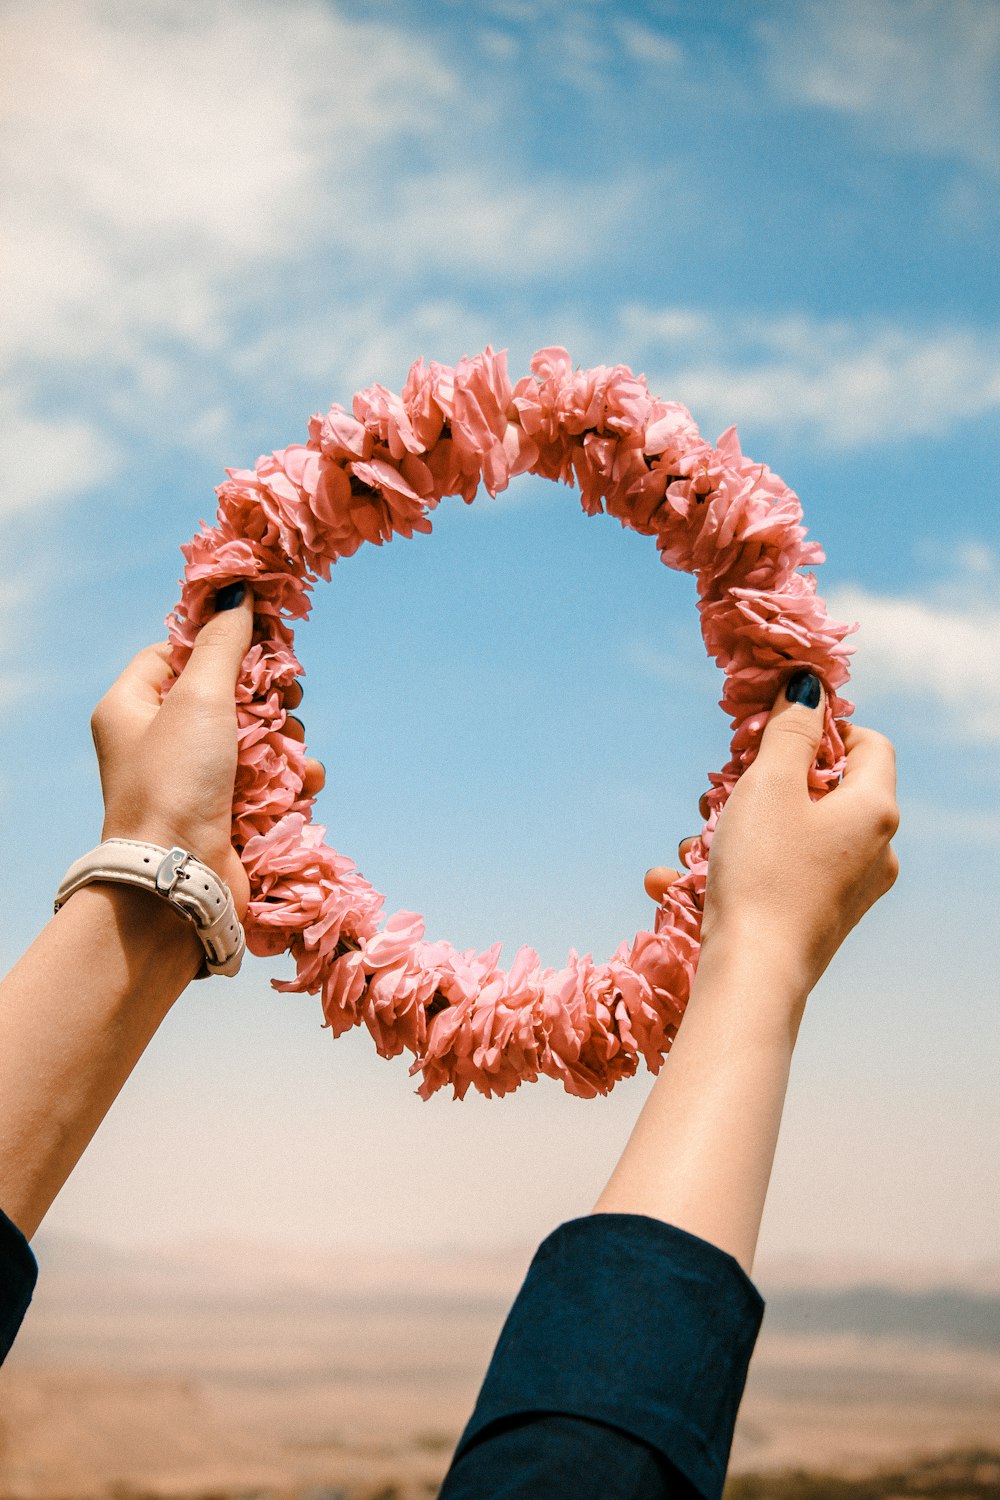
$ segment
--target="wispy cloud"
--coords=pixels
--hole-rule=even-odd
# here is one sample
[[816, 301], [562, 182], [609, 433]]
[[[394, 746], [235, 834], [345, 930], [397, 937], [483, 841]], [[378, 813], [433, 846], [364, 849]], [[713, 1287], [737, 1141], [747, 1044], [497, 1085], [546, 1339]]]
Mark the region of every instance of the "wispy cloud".
[[801, 102], [855, 117], [881, 144], [903, 151], [954, 157], [994, 171], [1000, 166], [1000, 10], [993, 0], [949, 0], [945, 5], [916, 0], [817, 0], [784, 10], [780, 19], [760, 26], [766, 50], [766, 69], [774, 91]]
[[713, 663], [707, 659], [693, 632], [690, 639], [674, 638], [665, 650], [662, 645], [655, 646], [645, 641], [636, 641], [626, 648], [624, 658], [627, 665], [640, 676], [657, 680], [679, 689], [693, 691], [704, 696], [707, 685], [709, 692], [717, 690], [722, 680]]
[[654, 308], [632, 305], [622, 312], [622, 329], [645, 363], [653, 384], [685, 401], [703, 424], [751, 423], [820, 441], [833, 448], [851, 448], [921, 435], [941, 434], [1000, 407], [1000, 333], [946, 325], [924, 330], [862, 320], [825, 320], [798, 314], [767, 319], [749, 313], [727, 317], [681, 307]]
[[428, 46], [384, 26], [345, 23], [331, 8], [307, 3], [242, 6], [231, 0], [171, 0], [157, 7], [33, 0], [5, 10], [5, 86], [0, 107], [0, 188], [6, 212], [0, 264], [8, 292], [0, 344], [0, 402], [12, 412], [18, 462], [5, 488], [5, 509], [24, 509], [87, 487], [109, 472], [118, 435], [140, 425], [194, 432], [199, 410], [219, 407], [219, 391], [204, 383], [203, 366], [224, 357], [254, 274], [316, 248], [338, 197], [321, 192], [329, 172], [362, 180], [379, 149], [402, 134], [419, 139], [456, 84]]
[[[285, 369], [290, 349], [313, 350], [299, 370], [319, 361], [340, 377], [390, 375], [367, 357], [397, 324], [414, 337], [426, 308], [471, 346], [497, 336], [468, 337], [480, 321], [467, 310], [500, 281], [518, 287], [602, 259], [649, 188], [648, 174], [582, 182], [553, 173], [526, 175], [494, 149], [497, 102], [474, 90], [429, 38], [388, 20], [348, 20], [333, 7], [299, 0], [288, 3], [174, 0], [146, 9], [95, 0], [35, 0], [10, 7], [4, 19], [9, 84], [0, 107], [0, 184], [6, 219], [2, 267], [10, 295], [0, 342], [0, 400], [14, 411], [24, 448], [58, 403], [63, 417], [61, 450], [18, 469], [7, 487], [7, 508], [23, 509], [86, 487], [108, 473], [118, 446], [166, 433], [191, 447], [221, 440], [237, 381], [263, 346], [277, 349]], [[421, 349], [417, 338], [407, 346], [407, 364]]]
[[[66, 685], [63, 668], [46, 659], [40, 647], [41, 634], [36, 627], [36, 617], [41, 601], [51, 602], [53, 588], [51, 572], [43, 558], [24, 562], [13, 548], [0, 573], [0, 710], [9, 726], [26, 719], [25, 706], [30, 700], [62, 691]], [[0, 804], [6, 803], [12, 795], [9, 758], [0, 767]], [[66, 599], [67, 580], [60, 577], [61, 601]]]
[[455, 80], [427, 45], [385, 26], [347, 23], [326, 7], [308, 4], [240, 6], [229, 0], [177, 0], [151, 9], [45, 0], [12, 8], [5, 17], [6, 79], [0, 123], [6, 143], [2, 180], [7, 226], [8, 283], [17, 287], [6, 352], [86, 354], [145, 321], [192, 341], [218, 338], [216, 278], [237, 276], [247, 265], [281, 260], [322, 236], [337, 196], [318, 197], [327, 170], [363, 178], [373, 153], [388, 140], [425, 133], [441, 102], [453, 96]]
[[0, 490], [0, 519], [34, 508], [39, 503], [86, 490], [110, 478], [120, 466], [120, 455], [114, 443], [101, 430], [84, 420], [51, 415], [47, 419], [24, 412], [10, 393], [0, 392], [0, 427], [3, 431], [8, 479]]
[[[855, 647], [847, 696], [869, 703], [893, 701], [920, 713], [920, 733], [926, 737], [974, 746], [1000, 741], [1000, 563], [991, 549], [980, 543], [968, 543], [955, 550], [951, 573], [918, 593], [887, 594], [851, 583], [822, 590], [831, 616], [860, 624], [850, 643]], [[626, 652], [627, 665], [638, 674], [703, 694], [715, 686], [715, 671], [694, 640], [677, 636], [666, 645], [635, 641]], [[979, 841], [992, 844], [998, 820], [984, 824]], [[925, 809], [924, 823], [937, 829], [937, 812]]]
[[16, 617], [28, 600], [31, 589], [31, 581], [25, 576], [15, 574], [12, 570], [5, 568], [0, 576], [0, 706], [7, 711], [28, 691], [29, 675], [22, 667], [14, 665], [12, 659], [17, 638]]
[[905, 701], [925, 710], [925, 731], [931, 738], [987, 744], [1000, 740], [1000, 608], [996, 603], [1000, 586], [998, 559], [985, 546], [964, 547], [957, 559], [958, 573], [920, 594], [889, 595], [856, 586], [844, 586], [831, 590], [827, 600], [832, 614], [860, 622], [852, 668], [852, 684], [867, 701], [890, 698]]
[[665, 32], [633, 19], [620, 19], [615, 22], [615, 29], [624, 46], [626, 53], [641, 63], [659, 67], [673, 67], [684, 59], [683, 50], [678, 42]]
[[981, 850], [1000, 849], [1000, 814], [986, 810], [976, 796], [974, 816], [970, 815], [970, 805], [957, 807], [907, 798], [901, 828], [903, 837], [908, 840], [937, 845], [943, 849], [951, 849], [960, 830], [962, 848]]

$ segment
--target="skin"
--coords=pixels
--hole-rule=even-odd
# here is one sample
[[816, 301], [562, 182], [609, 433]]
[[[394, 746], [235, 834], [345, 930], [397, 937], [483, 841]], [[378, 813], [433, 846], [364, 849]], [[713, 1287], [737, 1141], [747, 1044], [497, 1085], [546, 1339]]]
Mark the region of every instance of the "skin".
[[[792, 1055], [807, 996], [847, 933], [895, 879], [897, 868], [890, 841], [897, 823], [891, 744], [872, 730], [849, 729], [847, 770], [842, 784], [818, 804], [808, 800], [805, 777], [818, 745], [823, 714], [778, 699], [757, 760], [741, 780], [720, 819], [711, 850], [700, 963], [683, 1025], [595, 1212], [634, 1212], [660, 1218], [714, 1243], [751, 1270]], [[189, 923], [152, 893], [111, 882], [96, 882], [78, 891], [50, 921], [0, 985], [0, 1206], [30, 1239], [159, 1025], [200, 966], [203, 948]], [[241, 605], [206, 622], [178, 682], [161, 705], [157, 688], [169, 674], [167, 644], [157, 643], [139, 652], [97, 705], [91, 720], [106, 810], [101, 837], [139, 838], [189, 848], [229, 883], [241, 918], [249, 901], [248, 881], [229, 837], [237, 752], [234, 688], [253, 632], [249, 590]], [[646, 874], [646, 892], [657, 900], [679, 872], [659, 867]], [[306, 790], [316, 794], [326, 779], [320, 762], [307, 761]], [[291, 719], [288, 732], [303, 740], [302, 725]]]
[[[889, 740], [873, 730], [851, 725], [846, 732], [847, 763], [842, 782], [819, 802], [809, 800], [806, 777], [818, 749], [823, 725], [823, 699], [812, 711], [781, 696], [771, 712], [756, 761], [741, 778], [720, 817], [710, 852], [699, 962], [687, 1010], [673, 1046], [595, 1211], [640, 1213], [663, 1219], [728, 1251], [750, 1275], [777, 1141], [793, 1051], [808, 996], [847, 934], [896, 880], [899, 865], [890, 841], [898, 826], [894, 750]], [[658, 867], [646, 875], [646, 892], [657, 900], [680, 872]], [[678, 847], [682, 861], [688, 841]]]
[[[95, 882], [76, 892], [50, 921], [0, 984], [0, 1206], [30, 1239], [166, 1014], [197, 972], [204, 952], [191, 924], [153, 893], [120, 883]], [[161, 706], [157, 686], [170, 676], [167, 642], [140, 650], [97, 705], [91, 723], [106, 810], [100, 839], [117, 836], [188, 848], [228, 882], [241, 920], [249, 899], [249, 884], [229, 837], [237, 751], [235, 684], [252, 635], [252, 600], [249, 590], [239, 607], [212, 617], [201, 630], [191, 657]], [[326, 777], [321, 763], [307, 759], [305, 789], [318, 793]], [[290, 719], [286, 732], [303, 741], [302, 725]], [[296, 687], [287, 700], [296, 707], [302, 692]]]

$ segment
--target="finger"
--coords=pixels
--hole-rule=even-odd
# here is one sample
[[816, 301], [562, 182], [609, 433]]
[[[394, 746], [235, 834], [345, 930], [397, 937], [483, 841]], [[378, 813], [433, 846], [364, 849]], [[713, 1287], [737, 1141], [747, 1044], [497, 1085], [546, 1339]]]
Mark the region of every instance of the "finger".
[[896, 754], [893, 742], [879, 732], [851, 722], [842, 731], [846, 754], [842, 784], [888, 791], [894, 796], [896, 789]]
[[301, 685], [298, 680], [294, 680], [286, 687], [284, 702], [287, 709], [296, 709], [301, 703], [303, 695], [303, 690]]
[[654, 867], [647, 871], [644, 880], [644, 887], [647, 894], [650, 898], [658, 903], [662, 902], [664, 896], [668, 888], [682, 877], [682, 872], [668, 867]]
[[678, 845], [678, 856], [683, 866], [687, 867], [687, 855], [695, 841], [695, 836], [688, 836], [680, 841]]
[[323, 789], [326, 783], [326, 775], [325, 768], [321, 762], [307, 757], [304, 763], [305, 768], [304, 773], [303, 788], [308, 795], [313, 796]]
[[[253, 627], [253, 595], [249, 585], [244, 585], [242, 597], [235, 606], [221, 608], [200, 627], [189, 659], [180, 673], [179, 683], [198, 688], [208, 696], [229, 704], [234, 700], [236, 684], [242, 663], [250, 646]], [[225, 598], [227, 590], [220, 590], [215, 599]]]
[[757, 762], [770, 771], [799, 779], [805, 795], [808, 772], [816, 757], [824, 729], [825, 693], [820, 678], [807, 669], [797, 668], [787, 679], [774, 703], [763, 732]]
[[288, 737], [301, 743], [305, 742], [305, 730], [303, 722], [296, 716], [291, 714], [287, 714], [282, 732]]
[[698, 805], [700, 815], [706, 823], [711, 811], [708, 801], [708, 794], [706, 793], [700, 797]]
[[174, 648], [172, 643], [168, 640], [154, 643], [146, 649], [158, 654], [171, 671], [173, 673], [172, 658]]
[[139, 651], [125, 667], [109, 691], [157, 707], [161, 704], [159, 687], [173, 674], [169, 665], [170, 642], [152, 644]]
[[897, 854], [891, 844], [887, 844], [878, 867], [880, 890], [880, 896], [885, 894], [894, 886], [899, 874], [899, 862]]
[[863, 811], [866, 822], [875, 827], [884, 838], [891, 839], [899, 827], [899, 812], [896, 799], [896, 758], [893, 743], [877, 731], [851, 724], [846, 727], [843, 738], [847, 752], [842, 782], [834, 791], [842, 809], [847, 799]]

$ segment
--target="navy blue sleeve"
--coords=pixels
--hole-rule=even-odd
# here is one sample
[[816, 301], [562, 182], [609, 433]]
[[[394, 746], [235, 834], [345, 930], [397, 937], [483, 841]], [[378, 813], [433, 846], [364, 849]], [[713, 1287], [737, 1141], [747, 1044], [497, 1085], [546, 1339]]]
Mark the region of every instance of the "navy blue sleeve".
[[553, 1500], [662, 1500], [701, 1500], [697, 1493], [680, 1474], [647, 1444], [617, 1429], [584, 1418], [537, 1413], [528, 1414], [491, 1426], [487, 1436], [454, 1461], [437, 1500]]
[[[672, 1225], [640, 1215], [595, 1214], [563, 1224], [541, 1244], [502, 1331], [475, 1408], [440, 1493], [440, 1500], [486, 1500], [571, 1495], [577, 1500], [600, 1496], [654, 1500], [693, 1495], [720, 1500], [739, 1406], [764, 1310], [763, 1298], [735, 1259], [719, 1248]], [[599, 1474], [602, 1463], [612, 1477], [619, 1462], [626, 1468], [613, 1482]]]
[[38, 1269], [35, 1257], [25, 1237], [7, 1216], [0, 1209], [0, 1364], [4, 1360], [15, 1338], [28, 1307], [36, 1284]]

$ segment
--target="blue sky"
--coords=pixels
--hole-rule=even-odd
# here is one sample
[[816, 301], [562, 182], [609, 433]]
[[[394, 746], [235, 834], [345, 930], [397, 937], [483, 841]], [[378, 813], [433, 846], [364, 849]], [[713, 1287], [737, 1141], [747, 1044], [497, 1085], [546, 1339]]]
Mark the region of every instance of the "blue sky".
[[[826, 0], [826, 4], [398, 3], [31, 3], [0, 9], [9, 60], [1, 110], [8, 299], [0, 342], [6, 564], [0, 589], [0, 690], [8, 712], [0, 787], [5, 839], [3, 955], [9, 965], [45, 919], [63, 869], [100, 836], [100, 791], [87, 722], [94, 704], [136, 649], [157, 638], [177, 597], [181, 544], [211, 515], [223, 469], [301, 438], [308, 415], [375, 379], [398, 389], [418, 354], [452, 363], [492, 342], [522, 374], [534, 347], [561, 342], [579, 364], [628, 363], [662, 396], [685, 401], [709, 437], [735, 421], [744, 446], [795, 487], [828, 558], [819, 582], [834, 611], [861, 621], [854, 688], [859, 718], [894, 736], [900, 756], [900, 882], [840, 953], [806, 1012], [760, 1253], [989, 1256], [998, 1237], [996, 1108], [1000, 685], [997, 231], [1000, 226], [1000, 14], [990, 0]], [[691, 579], [663, 571], [651, 543], [581, 513], [572, 492], [524, 479], [499, 499], [441, 506], [432, 537], [364, 550], [317, 588], [313, 620], [299, 634], [307, 743], [330, 772], [316, 817], [396, 906], [423, 910], [430, 934], [470, 945], [533, 943], [553, 963], [573, 946], [601, 957], [650, 918], [641, 875], [693, 827], [706, 770], [727, 758], [718, 677], [699, 642]], [[416, 1101], [401, 1062], [383, 1063], [362, 1035], [330, 1043], [315, 1000], [270, 991], [289, 964], [248, 961], [239, 979], [195, 988], [180, 1002], [50, 1217], [49, 1226], [123, 1241], [218, 1234], [408, 1243], [530, 1240], [593, 1202], [647, 1090], [642, 1077], [589, 1104], [542, 1083], [502, 1102]]]

